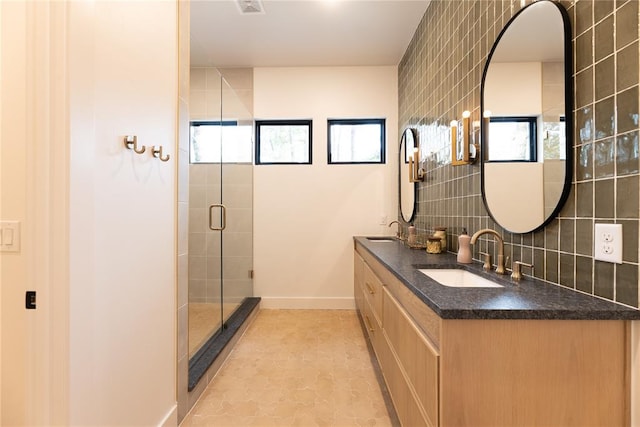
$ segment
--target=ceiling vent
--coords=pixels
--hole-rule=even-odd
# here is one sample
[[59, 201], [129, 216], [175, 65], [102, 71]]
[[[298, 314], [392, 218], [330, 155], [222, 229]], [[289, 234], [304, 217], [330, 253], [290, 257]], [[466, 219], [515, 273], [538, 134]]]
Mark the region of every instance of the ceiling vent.
[[236, 4], [237, 4], [242, 14], [265, 14], [264, 9], [261, 0], [236, 0]]

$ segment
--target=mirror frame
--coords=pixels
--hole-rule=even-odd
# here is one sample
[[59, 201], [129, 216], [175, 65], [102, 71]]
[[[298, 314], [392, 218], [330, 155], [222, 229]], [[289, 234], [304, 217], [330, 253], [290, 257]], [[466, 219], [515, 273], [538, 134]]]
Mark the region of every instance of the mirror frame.
[[[403, 174], [403, 163], [407, 162], [407, 135], [410, 134], [413, 140], [413, 145], [412, 150], [418, 148], [417, 133], [416, 129], [408, 126], [403, 132], [400, 140], [398, 157], [399, 161], [398, 168], [398, 205], [400, 213], [400, 218], [407, 223], [411, 223], [415, 218], [416, 211], [417, 189], [416, 183], [409, 180], [408, 174]], [[410, 217], [406, 219], [402, 206], [402, 191], [403, 185], [412, 185], [413, 201]]]
[[538, 0], [522, 8], [507, 22], [497, 37], [487, 58], [483, 71], [481, 83], [481, 95], [480, 116], [484, 118], [485, 106], [485, 80], [493, 56], [503, 36], [516, 19], [530, 7], [543, 3], [549, 3], [555, 6], [559, 13], [563, 22], [564, 42], [564, 79], [565, 83], [564, 94], [566, 161], [564, 182], [562, 192], [555, 208], [543, 221], [532, 229], [524, 232], [513, 232], [499, 222], [493, 215], [488, 205], [485, 192], [485, 165], [488, 161], [486, 157], [488, 153], [487, 141], [488, 129], [484, 119], [480, 121], [481, 147], [480, 151], [481, 163], [481, 188], [483, 203], [490, 217], [499, 225], [507, 231], [518, 234], [524, 234], [540, 230], [554, 220], [561, 210], [569, 197], [573, 180], [573, 164], [574, 160], [573, 149], [574, 122], [573, 115], [573, 53], [571, 25], [568, 13], [562, 5], [552, 0]]

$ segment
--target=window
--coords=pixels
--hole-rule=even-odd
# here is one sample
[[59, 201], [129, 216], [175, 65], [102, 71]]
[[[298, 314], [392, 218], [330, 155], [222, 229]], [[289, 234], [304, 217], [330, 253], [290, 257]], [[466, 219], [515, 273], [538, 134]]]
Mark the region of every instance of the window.
[[206, 122], [192, 122], [190, 129], [190, 163], [252, 163], [252, 124], [240, 124], [236, 121], [208, 121]]
[[312, 164], [311, 149], [312, 145], [312, 124], [311, 120], [263, 120], [261, 121], [256, 121], [256, 164]]
[[536, 125], [537, 121], [536, 117], [491, 117], [490, 122], [490, 137], [488, 145], [488, 161], [513, 161], [536, 162], [537, 154], [537, 136]]
[[328, 164], [373, 163], [385, 163], [385, 119], [330, 119], [328, 122]]

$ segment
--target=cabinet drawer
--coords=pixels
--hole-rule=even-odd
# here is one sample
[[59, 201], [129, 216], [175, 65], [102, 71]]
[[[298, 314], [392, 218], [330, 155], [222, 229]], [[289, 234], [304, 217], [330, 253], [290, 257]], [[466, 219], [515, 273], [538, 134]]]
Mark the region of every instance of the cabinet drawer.
[[367, 333], [369, 339], [373, 347], [377, 357], [380, 358], [381, 350], [381, 343], [383, 339], [382, 335], [382, 331], [381, 327], [373, 314], [372, 308], [365, 299], [365, 301], [363, 305], [362, 316]]
[[438, 397], [439, 375], [439, 356], [438, 352], [399, 303], [385, 287], [384, 292], [383, 314], [384, 322], [383, 327], [384, 333], [394, 351], [399, 363], [406, 375], [407, 381], [415, 394], [415, 398], [425, 413], [429, 423], [433, 425], [438, 425], [439, 402]]
[[369, 266], [365, 262], [364, 267], [364, 282], [363, 291], [368, 302], [373, 310], [373, 314], [379, 324], [382, 324], [382, 310], [383, 298], [382, 294], [383, 284]]
[[388, 288], [391, 293], [410, 315], [416, 323], [429, 338], [436, 348], [440, 348], [441, 318], [423, 302], [405, 285], [386, 268], [381, 264], [367, 251], [356, 244], [356, 250], [375, 276]]

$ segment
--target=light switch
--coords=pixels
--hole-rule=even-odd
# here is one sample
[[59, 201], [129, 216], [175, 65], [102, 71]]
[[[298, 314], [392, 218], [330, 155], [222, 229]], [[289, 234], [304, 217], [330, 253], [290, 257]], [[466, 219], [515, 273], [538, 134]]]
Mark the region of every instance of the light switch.
[[13, 244], [14, 236], [13, 229], [9, 228], [3, 230], [3, 245], [5, 245], [12, 246]]
[[20, 252], [20, 221], [0, 221], [0, 231], [1, 235], [0, 240], [0, 252]]

